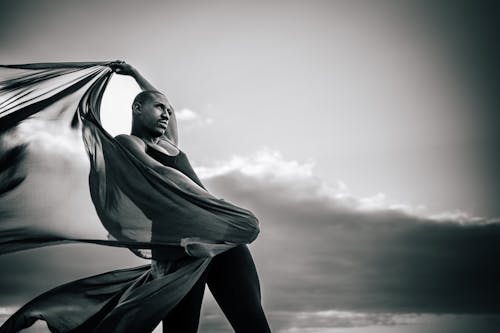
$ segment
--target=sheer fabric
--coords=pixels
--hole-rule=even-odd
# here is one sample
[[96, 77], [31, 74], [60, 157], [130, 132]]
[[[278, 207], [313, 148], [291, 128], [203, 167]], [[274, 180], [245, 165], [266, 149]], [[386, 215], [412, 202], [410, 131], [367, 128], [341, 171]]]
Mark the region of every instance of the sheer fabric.
[[[80, 131], [90, 162], [89, 187], [91, 198], [102, 225], [97, 228], [79, 228], [70, 221], [37, 221], [9, 219], [0, 214], [0, 254], [56, 244], [72, 242], [82, 242], [113, 246], [127, 247], [140, 257], [154, 259], [154, 252], [179, 257], [179, 248], [186, 258], [180, 270], [152, 279], [150, 266], [146, 266], [110, 272], [69, 283], [43, 294], [21, 308], [0, 328], [0, 332], [15, 332], [30, 325], [37, 319], [45, 320], [52, 332], [147, 332], [152, 330], [172, 307], [187, 293], [207, 266], [211, 257], [238, 245], [253, 242], [259, 231], [258, 220], [251, 212], [213, 196], [185, 175], [172, 168], [166, 168], [166, 173], [161, 175], [141, 162], [102, 128], [100, 121], [100, 105], [103, 94], [112, 72], [107, 63], [54, 63], [0, 66], [0, 129], [4, 136], [14, 134], [18, 124], [30, 118], [47, 119], [61, 127], [70, 126], [76, 131]], [[13, 145], [2, 145], [2, 157], [0, 161], [0, 204], [24, 179], [21, 168], [26, 145], [21, 138]]]

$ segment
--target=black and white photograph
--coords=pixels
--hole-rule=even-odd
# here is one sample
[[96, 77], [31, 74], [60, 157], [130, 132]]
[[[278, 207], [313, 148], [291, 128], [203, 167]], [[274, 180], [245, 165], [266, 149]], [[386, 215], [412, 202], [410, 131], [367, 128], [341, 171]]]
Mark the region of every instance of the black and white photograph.
[[500, 1], [447, 0], [143, 0], [0, 0], [0, 333], [270, 333], [496, 333], [500, 323]]

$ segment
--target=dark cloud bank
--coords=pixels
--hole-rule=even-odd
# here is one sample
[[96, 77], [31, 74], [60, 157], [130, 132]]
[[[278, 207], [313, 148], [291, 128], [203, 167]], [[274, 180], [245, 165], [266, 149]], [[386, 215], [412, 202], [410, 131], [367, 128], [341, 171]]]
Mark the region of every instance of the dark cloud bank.
[[[288, 328], [293, 322], [339, 326], [365, 325], [379, 323], [394, 325], [394, 319], [389, 314], [417, 313], [438, 314], [498, 314], [500, 310], [499, 295], [500, 269], [496, 261], [499, 255], [500, 224], [493, 219], [448, 216], [438, 220], [404, 207], [391, 205], [378, 197], [359, 199], [352, 196], [344, 186], [328, 184], [314, 176], [311, 165], [284, 160], [279, 154], [265, 151], [253, 157], [230, 162], [215, 168], [202, 170], [206, 175], [206, 184], [215, 194], [252, 209], [261, 219], [262, 233], [251, 247], [261, 278], [264, 303], [274, 328]], [[15, 307], [20, 305], [44, 290], [73, 279], [113, 269], [141, 264], [140, 260], [133, 257], [127, 250], [94, 246], [74, 245], [35, 250], [0, 257], [0, 305]], [[47, 192], [44, 200], [68, 201], [61, 207], [71, 207], [88, 199], [85, 168], [68, 169], [66, 164], [65, 169], [84, 174], [79, 182], [74, 182], [73, 193], [62, 198], [55, 186], [55, 193]], [[213, 304], [205, 308], [203, 326], [205, 331], [223, 331], [229, 327]], [[39, 168], [44, 171], [38, 175], [32, 173], [28, 183], [31, 186], [46, 186], [50, 174], [58, 175], [60, 170]], [[378, 314], [373, 317], [349, 318], [327, 313], [331, 310]], [[50, 163], [54, 166], [54, 156], [50, 156]], [[61, 217], [60, 213], [53, 211], [54, 217]], [[79, 216], [77, 221], [83, 221], [87, 217]], [[50, 210], [44, 210], [43, 214], [52, 214]], [[96, 218], [92, 211], [88, 218]]]
[[499, 257], [500, 224], [483, 220], [461, 223], [451, 220], [436, 221], [430, 218], [406, 213], [402, 210], [379, 207], [370, 211], [357, 208], [355, 199], [351, 202], [317, 194], [314, 179], [290, 179], [285, 181], [268, 174], [261, 177], [250, 177], [238, 171], [211, 178], [207, 184], [223, 196], [245, 204], [257, 213], [262, 222], [262, 234], [253, 248], [265, 283], [266, 301], [270, 309], [281, 309], [285, 303], [288, 310], [307, 310], [342, 309], [367, 312], [466, 313], [498, 313], [500, 309], [499, 267], [496, 262]]

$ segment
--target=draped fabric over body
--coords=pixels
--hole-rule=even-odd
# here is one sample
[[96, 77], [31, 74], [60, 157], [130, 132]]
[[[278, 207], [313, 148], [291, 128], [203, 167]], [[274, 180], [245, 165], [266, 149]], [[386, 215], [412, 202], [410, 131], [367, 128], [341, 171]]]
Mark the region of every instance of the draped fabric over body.
[[[166, 167], [162, 175], [145, 165], [103, 129], [100, 119], [100, 106], [103, 93], [113, 73], [106, 63], [50, 63], [0, 66], [0, 129], [4, 137], [15, 133], [20, 123], [43, 119], [59, 126], [81, 131], [84, 145], [90, 161], [89, 190], [101, 225], [95, 228], [78, 228], [69, 221], [6, 220], [0, 214], [0, 254], [62, 243], [81, 242], [130, 248], [137, 256], [156, 259], [154, 253], [179, 256], [179, 248], [185, 257], [181, 268], [160, 278], [152, 279], [149, 265], [125, 270], [114, 271], [72, 282], [54, 289], [34, 299], [19, 310], [0, 328], [0, 332], [14, 332], [30, 325], [37, 319], [45, 320], [52, 332], [150, 332], [171, 308], [187, 293], [207, 266], [211, 257], [236, 245], [250, 243], [255, 239], [259, 231], [257, 219], [251, 212], [210, 195], [196, 180], [173, 168]], [[26, 144], [19, 136], [13, 145], [2, 145], [0, 185], [0, 202], [22, 183], [25, 176], [19, 171]]]

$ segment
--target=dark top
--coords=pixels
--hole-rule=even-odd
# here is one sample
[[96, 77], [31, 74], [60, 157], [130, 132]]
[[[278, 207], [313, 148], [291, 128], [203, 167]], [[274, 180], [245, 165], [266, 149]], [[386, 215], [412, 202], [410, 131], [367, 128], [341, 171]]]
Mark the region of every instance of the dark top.
[[173, 168], [179, 171], [185, 175], [201, 187], [205, 188], [196, 174], [193, 169], [186, 155], [183, 151], [179, 150], [179, 154], [172, 156], [173, 155], [168, 155], [154, 148], [147, 144], [146, 152], [148, 155], [165, 166]]
[[[185, 153], [179, 149], [179, 152], [176, 156], [168, 155], [148, 145], [146, 147], [146, 153], [154, 159], [165, 166], [173, 168], [184, 174], [186, 176], [201, 187], [205, 189], [205, 188], [194, 171]], [[182, 247], [169, 247], [169, 255], [166, 255], [165, 252], [160, 249], [152, 249], [152, 255], [157, 260], [169, 262], [173, 265], [171, 269], [175, 266], [172, 261], [176, 262], [187, 255]], [[154, 241], [155, 227], [159, 221], [152, 221], [152, 241]]]

